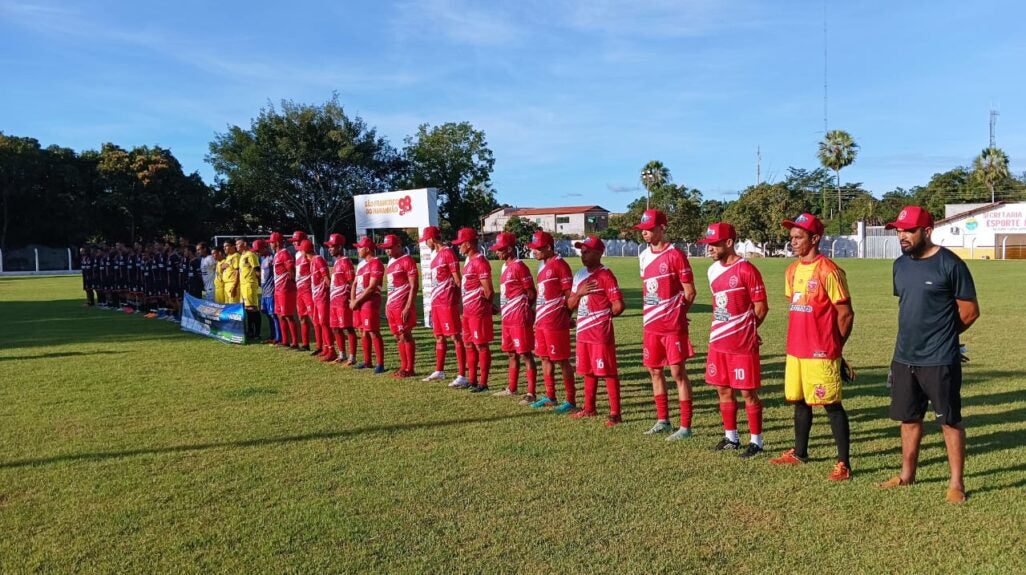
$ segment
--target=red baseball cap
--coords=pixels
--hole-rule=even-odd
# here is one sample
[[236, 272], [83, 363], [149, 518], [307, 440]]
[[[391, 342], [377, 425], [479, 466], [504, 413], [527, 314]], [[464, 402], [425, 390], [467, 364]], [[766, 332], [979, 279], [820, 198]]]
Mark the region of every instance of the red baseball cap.
[[824, 232], [824, 227], [821, 221], [815, 216], [809, 213], [803, 213], [793, 220], [786, 220], [782, 222], [782, 226], [787, 229], [797, 227], [806, 231], [814, 235], [818, 235], [822, 236]]
[[346, 242], [345, 238], [342, 234], [338, 233], [334, 233], [330, 235], [330, 236], [328, 241], [324, 243], [325, 246], [332, 247], [343, 247]]
[[552, 235], [544, 231], [536, 231], [532, 236], [532, 240], [527, 245], [528, 248], [533, 249], [539, 249], [547, 245], [550, 246], [554, 246], [554, 241]]
[[364, 235], [353, 247], [360, 248], [368, 248], [374, 250], [376, 247], [375, 243], [368, 237]]
[[299, 245], [298, 250], [305, 253], [312, 254], [314, 250], [312, 242], [308, 239], [304, 239]]
[[457, 238], [451, 242], [454, 245], [458, 245], [464, 243], [468, 241], [474, 241], [478, 239], [478, 236], [476, 230], [469, 228], [461, 228], [458, 232]]
[[921, 207], [913, 204], [902, 209], [896, 220], [885, 225], [885, 229], [909, 230], [919, 228], [933, 227], [934, 221], [930, 213]]
[[384, 237], [384, 241], [376, 246], [381, 249], [389, 249], [397, 245], [401, 245], [401, 242], [397, 236], [393, 234], [389, 234]]
[[502, 232], [497, 235], [495, 244], [490, 249], [494, 251], [498, 251], [504, 249], [514, 246], [516, 242], [516, 238], [514, 234], [506, 232]]
[[269, 242], [274, 243], [279, 243], [279, 244], [284, 242], [284, 238], [280, 232], [274, 232], [270, 234]]
[[604, 253], [605, 247], [604, 243], [596, 235], [592, 235], [581, 241], [575, 242], [574, 247], [579, 249], [586, 248], [599, 251], [600, 253]]
[[733, 225], [727, 222], [717, 222], [708, 225], [704, 238], [697, 241], [701, 244], [714, 244], [729, 239], [737, 240], [736, 230]]
[[429, 226], [424, 228], [422, 236], [418, 241], [422, 243], [429, 239], [440, 240], [441, 236], [439, 228], [435, 226]]
[[291, 243], [298, 243], [303, 241], [307, 239], [307, 234], [302, 231], [295, 231], [290, 239]]
[[251, 251], [256, 252], [260, 252], [264, 250], [266, 246], [266, 241], [262, 239], [258, 239], [253, 242]]
[[634, 229], [641, 230], [650, 230], [660, 225], [667, 226], [667, 217], [662, 211], [655, 209], [647, 209], [643, 214], [639, 223], [633, 227]]

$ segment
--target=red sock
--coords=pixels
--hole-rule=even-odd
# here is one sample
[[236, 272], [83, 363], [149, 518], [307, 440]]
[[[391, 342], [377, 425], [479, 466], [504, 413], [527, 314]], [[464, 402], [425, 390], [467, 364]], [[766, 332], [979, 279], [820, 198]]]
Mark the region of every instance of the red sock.
[[333, 329], [335, 344], [336, 348], [339, 355], [343, 355], [345, 353], [345, 349], [344, 342], [341, 331], [334, 331]]
[[309, 347], [309, 341], [310, 337], [309, 328], [310, 325], [308, 321], [300, 320], [301, 326], [301, 331], [302, 345], [305, 347]]
[[355, 331], [347, 333], [348, 344], [349, 354], [350, 359], [355, 360], [357, 344], [357, 340]]
[[378, 366], [384, 366], [384, 354], [383, 341], [380, 334], [376, 334], [372, 339], [373, 344]]
[[491, 360], [491, 356], [490, 347], [487, 346], [479, 351], [481, 370], [481, 376], [479, 382], [480, 386], [487, 386], [490, 372]]
[[443, 371], [447, 352], [447, 344], [444, 338], [439, 341], [436, 341], [435, 351], [436, 357], [435, 371], [439, 372]]
[[526, 371], [527, 375], [527, 384], [528, 388], [527, 393], [535, 396], [536, 391], [537, 375], [537, 371], [536, 367], [531, 367], [529, 364]]
[[399, 361], [399, 369], [404, 372], [406, 371], [407, 363], [407, 356], [405, 342], [401, 340], [397, 340], [396, 344]]
[[737, 431], [737, 410], [738, 406], [735, 400], [728, 403], [720, 402], [719, 407], [724, 429], [726, 431]]
[[457, 361], [457, 375], [464, 376], [466, 375], [466, 351], [464, 343], [460, 340], [456, 340], [454, 343], [455, 352]]
[[369, 332], [364, 332], [362, 336], [363, 362], [365, 366], [371, 366], [371, 347], [372, 343], [371, 340], [371, 336]]
[[762, 428], [762, 423], [763, 407], [761, 401], [751, 405], [746, 404], [746, 412], [749, 424], [750, 432], [751, 434], [756, 435], [761, 434]]
[[508, 373], [508, 389], [512, 392], [516, 393], [518, 386], [520, 364], [518, 356], [514, 356], [510, 359]]
[[612, 377], [608, 377], [606, 380], [606, 387], [610, 405], [610, 415], [619, 415], [621, 410], [620, 401], [620, 386], [618, 378]]
[[546, 394], [545, 397], [551, 399], [555, 399], [556, 392], [555, 389], [555, 383], [554, 374], [546, 374], [543, 372], [545, 391]]
[[669, 421], [668, 398], [667, 393], [665, 393], [654, 396], [657, 414], [657, 419], [661, 421]]
[[416, 348], [415, 343], [412, 339], [406, 342], [407, 350], [408, 372], [413, 373], [415, 370], [415, 362]]
[[692, 421], [692, 411], [693, 405], [692, 400], [680, 400], [681, 420], [681, 427], [690, 429]]
[[576, 405], [576, 396], [575, 377], [573, 373], [569, 371], [563, 374], [563, 379], [566, 396], [566, 401], [572, 404]]
[[470, 383], [475, 384], [477, 383], [477, 369], [478, 355], [476, 347], [472, 344], [465, 344], [465, 350], [468, 372], [468, 379]]
[[292, 331], [293, 330], [289, 329], [289, 323], [282, 317], [278, 319], [281, 333], [281, 344], [288, 345], [290, 340], [292, 336]]
[[587, 412], [595, 411], [595, 404], [597, 385], [597, 378], [592, 375], [584, 375], [584, 402], [585, 400], [584, 410]]

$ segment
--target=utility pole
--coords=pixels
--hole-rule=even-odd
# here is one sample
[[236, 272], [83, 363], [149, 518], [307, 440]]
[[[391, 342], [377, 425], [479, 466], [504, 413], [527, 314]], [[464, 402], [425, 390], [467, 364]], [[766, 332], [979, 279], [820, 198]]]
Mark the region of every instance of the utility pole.
[[824, 137], [828, 131], [828, 56], [827, 13], [827, 1], [824, 0], [823, 7], [823, 51], [824, 57], [823, 63], [824, 65], [823, 70], [824, 78], [823, 107]]
[[757, 173], [756, 186], [761, 185], [761, 147], [757, 146]]
[[991, 149], [996, 148], [996, 135], [995, 131], [996, 127], [997, 117], [999, 115], [998, 111], [992, 109], [990, 112], [989, 129], [989, 146]]

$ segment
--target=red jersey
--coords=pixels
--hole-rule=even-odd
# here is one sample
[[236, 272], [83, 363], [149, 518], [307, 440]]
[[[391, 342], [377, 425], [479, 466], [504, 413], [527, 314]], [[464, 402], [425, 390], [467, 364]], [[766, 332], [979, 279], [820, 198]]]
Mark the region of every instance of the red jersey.
[[687, 322], [682, 284], [694, 282], [692, 269], [685, 254], [672, 245], [658, 253], [653, 253], [650, 247], [643, 250], [639, 256], [643, 289], [643, 331], [656, 334], [681, 334], [687, 332]]
[[514, 326], [518, 327], [531, 326], [534, 322], [529, 309], [528, 292], [535, 285], [529, 268], [520, 259], [514, 259], [503, 264], [500, 279], [500, 301], [502, 321], [503, 326]]
[[799, 358], [836, 359], [841, 357], [842, 347], [840, 334], [836, 322], [837, 314], [836, 305], [850, 301], [850, 295], [846, 281], [845, 272], [827, 257], [820, 255], [810, 263], [796, 261], [786, 271], [785, 294], [790, 300], [786, 354]]
[[[382, 281], [384, 273], [384, 266], [376, 257], [369, 260], [362, 260], [358, 265], [356, 269], [355, 288], [355, 293], [358, 298], [365, 291], [370, 282], [370, 278], [377, 278]], [[376, 299], [380, 300], [380, 288], [381, 284], [379, 280], [378, 287], [375, 294], [364, 300], [364, 303], [372, 301]]]
[[431, 281], [431, 307], [452, 307], [458, 300], [458, 287], [455, 282], [455, 272], [459, 270], [459, 262], [451, 248], [443, 247], [434, 256], [430, 263]]
[[592, 273], [584, 267], [574, 275], [572, 288], [575, 292], [581, 283], [592, 280], [596, 281], [598, 285], [579, 300], [577, 311], [577, 317], [576, 340], [581, 343], [614, 344], [615, 339], [612, 321], [612, 301], [622, 301], [623, 297], [614, 274], [607, 267], [603, 266]]
[[311, 290], [314, 301], [321, 301], [325, 302], [329, 301], [329, 291], [328, 287], [329, 277], [329, 270], [326, 260], [319, 254], [313, 256], [311, 260]]
[[482, 285], [487, 282], [491, 286], [491, 267], [486, 258], [480, 253], [467, 259], [463, 268], [463, 281], [462, 290], [463, 316], [479, 317], [491, 316], [492, 310], [491, 301], [485, 297]]
[[538, 292], [536, 302], [535, 329], [559, 330], [570, 329], [570, 314], [566, 304], [565, 291], [571, 289], [573, 285], [573, 275], [569, 266], [560, 256], [554, 256], [547, 261], [539, 264], [537, 283]]
[[333, 304], [348, 307], [350, 296], [351, 285], [355, 277], [355, 270], [353, 264], [348, 258], [343, 256], [336, 259], [333, 265], [331, 276], [331, 283], [329, 296], [330, 300]]
[[281, 249], [275, 255], [273, 261], [273, 273], [274, 277], [275, 291], [283, 293], [296, 291], [296, 283], [292, 271], [295, 266], [295, 261], [290, 253], [286, 249]]
[[404, 255], [396, 259], [390, 259], [386, 269], [386, 274], [388, 278], [387, 297], [386, 308], [396, 310], [401, 310], [405, 308], [409, 294], [412, 288], [412, 280], [418, 276], [417, 265], [409, 255]]
[[303, 253], [297, 252], [295, 256], [296, 277], [295, 278], [296, 285], [299, 292], [309, 292], [311, 289], [311, 265], [310, 258], [306, 257]]
[[713, 299], [712, 323], [710, 334], [710, 349], [732, 354], [746, 354], [759, 351], [754, 302], [766, 302], [766, 292], [762, 277], [757, 268], [745, 259], [741, 259], [726, 267], [716, 260], [707, 271]]

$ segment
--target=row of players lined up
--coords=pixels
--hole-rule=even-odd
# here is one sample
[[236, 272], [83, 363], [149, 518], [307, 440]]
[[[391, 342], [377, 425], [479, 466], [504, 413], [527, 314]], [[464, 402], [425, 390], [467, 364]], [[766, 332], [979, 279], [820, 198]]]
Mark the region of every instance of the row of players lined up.
[[[444, 381], [449, 345], [455, 349], [457, 375], [448, 386], [478, 394], [489, 392], [494, 315], [500, 315], [501, 350], [509, 357], [507, 386], [493, 395], [520, 397], [520, 403], [582, 419], [596, 416], [597, 380], [604, 379], [610, 405], [607, 427], [622, 422], [616, 339], [612, 320], [626, 309], [616, 276], [602, 264], [604, 245], [595, 235], [576, 243], [584, 267], [575, 274], [554, 249], [551, 234], [536, 231], [527, 247], [538, 262], [537, 279], [517, 256], [515, 236], [502, 232], [492, 248], [502, 261], [497, 305], [491, 266], [482, 252], [475, 229], [463, 228], [451, 243], [464, 259], [463, 265], [433, 226], [420, 239], [433, 253], [425, 289], [430, 289], [436, 365], [423, 382]], [[296, 231], [289, 240], [296, 248], [294, 255], [286, 250], [286, 239], [278, 232], [248, 248], [241, 240], [216, 267], [222, 285], [216, 298], [243, 304], [259, 330], [261, 309], [275, 326], [267, 343], [310, 352], [325, 361], [385, 373], [384, 346], [381, 334], [382, 290], [386, 293], [384, 314], [400, 358], [396, 378], [414, 377], [415, 347], [412, 331], [417, 323], [416, 295], [420, 287], [418, 267], [394, 234], [378, 245], [365, 236], [357, 242], [358, 266], [342, 254], [346, 238], [334, 233], [325, 244], [334, 260], [330, 267], [303, 231]], [[974, 284], [965, 264], [951, 252], [929, 242], [933, 223], [927, 211], [911, 205], [889, 227], [898, 229], [904, 256], [895, 262], [894, 291], [899, 297], [899, 332], [891, 372], [891, 417], [903, 423], [903, 472], [882, 484], [883, 488], [912, 484], [927, 403], [931, 403], [944, 430], [952, 472], [947, 501], [963, 502], [964, 431], [960, 413], [961, 364], [957, 336], [978, 318]], [[783, 223], [797, 259], [786, 271], [785, 294], [789, 301], [784, 397], [794, 404], [795, 446], [770, 462], [781, 466], [806, 463], [814, 406], [824, 406], [837, 448], [837, 460], [827, 478], [837, 482], [851, 478], [849, 423], [842, 401], [842, 384], [855, 376], [841, 356], [855, 319], [844, 270], [818, 251], [824, 225], [808, 213]], [[707, 274], [714, 302], [704, 381], [716, 388], [725, 436], [713, 447], [718, 451], [738, 450], [744, 460], [763, 454], [760, 343], [758, 328], [768, 313], [765, 285], [757, 268], [735, 252], [736, 233], [731, 223], [711, 223], [703, 240], [713, 261]], [[657, 420], [645, 435], [667, 434], [667, 442], [692, 437], [692, 387], [683, 363], [695, 353], [689, 338], [687, 314], [695, 298], [694, 276], [687, 256], [667, 241], [665, 213], [647, 209], [637, 226], [648, 246], [639, 256], [643, 289], [643, 362], [651, 378]], [[571, 315], [575, 312], [576, 374], [583, 377], [584, 406], [579, 408], [575, 376], [571, 367]], [[666, 368], [678, 392], [680, 426], [675, 430], [670, 419]], [[737, 423], [740, 393], [751, 434], [746, 448], [742, 449]], [[537, 389], [537, 358], [541, 360], [544, 393]], [[557, 400], [556, 371], [562, 378], [564, 400]], [[526, 370], [526, 392], [520, 396], [520, 368]], [[357, 331], [362, 341], [362, 360], [357, 364]], [[383, 249], [390, 258], [385, 266], [376, 252]]]

